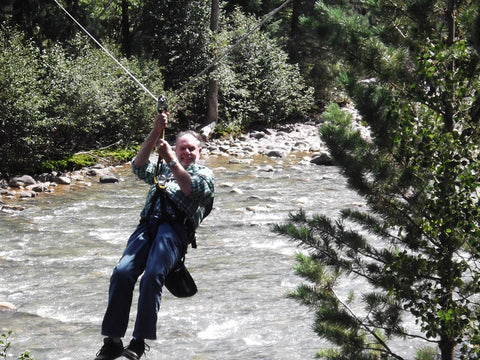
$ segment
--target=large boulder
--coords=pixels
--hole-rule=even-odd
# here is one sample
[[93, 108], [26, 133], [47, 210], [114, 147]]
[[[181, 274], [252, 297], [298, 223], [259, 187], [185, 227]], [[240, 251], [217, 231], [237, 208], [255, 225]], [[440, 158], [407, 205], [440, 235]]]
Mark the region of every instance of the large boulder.
[[326, 153], [321, 153], [319, 154], [315, 154], [312, 158], [310, 162], [317, 165], [331, 166], [334, 165], [333, 159]]
[[37, 182], [31, 176], [27, 175], [22, 175], [24, 176], [18, 176], [12, 177], [9, 181], [8, 186], [13, 187], [17, 188], [35, 184]]
[[113, 175], [111, 174], [107, 174], [100, 176], [100, 180], [99, 178], [100, 183], [115, 183], [119, 182], [119, 179]]

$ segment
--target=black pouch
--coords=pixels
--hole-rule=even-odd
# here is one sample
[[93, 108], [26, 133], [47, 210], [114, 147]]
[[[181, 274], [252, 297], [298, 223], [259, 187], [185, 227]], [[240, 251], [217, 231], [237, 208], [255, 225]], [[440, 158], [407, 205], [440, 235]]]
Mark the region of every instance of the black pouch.
[[175, 268], [170, 271], [165, 280], [165, 285], [170, 292], [176, 297], [190, 297], [196, 294], [197, 290], [197, 287], [194, 280], [186, 267], [184, 263], [184, 257]]

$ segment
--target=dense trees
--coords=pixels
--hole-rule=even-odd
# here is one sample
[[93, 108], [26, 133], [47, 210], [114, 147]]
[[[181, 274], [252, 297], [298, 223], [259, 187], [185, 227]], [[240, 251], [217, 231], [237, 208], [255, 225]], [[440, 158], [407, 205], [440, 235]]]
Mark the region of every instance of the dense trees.
[[[52, 47], [48, 50], [42, 50], [18, 35], [6, 34], [12, 30], [7, 28], [1, 34], [0, 43], [3, 50], [0, 56], [0, 66], [2, 70], [0, 77], [0, 110], [1, 116], [0, 139], [0, 148], [2, 171], [39, 171], [43, 161], [60, 159], [81, 149], [90, 149], [122, 142], [123, 146], [140, 141], [154, 108], [151, 98], [147, 98], [139, 87], [117, 67], [113, 65], [110, 58], [99, 49], [93, 49], [82, 40], [75, 41], [76, 55], [72, 56], [59, 46]], [[151, 63], [123, 59], [124, 63], [150, 88], [162, 88], [162, 77], [158, 67]]]
[[[293, 215], [288, 223], [276, 227], [276, 231], [287, 235], [309, 248], [311, 254], [299, 256], [298, 272], [312, 283], [300, 287], [294, 296], [316, 310], [315, 331], [339, 346], [334, 350], [324, 352], [325, 357], [331, 359], [402, 359], [397, 350], [389, 345], [392, 337], [424, 339], [426, 344], [435, 344], [442, 360], [450, 360], [457, 356], [463, 359], [479, 358], [480, 350], [479, 327], [480, 323], [479, 302], [480, 219], [478, 190], [480, 132], [477, 125], [479, 117], [480, 61], [479, 53], [480, 15], [478, 2], [470, 1], [367, 1], [349, 5], [344, 2], [329, 1], [317, 2], [317, 14], [308, 21], [325, 41], [324, 45], [342, 61], [344, 72], [340, 81], [371, 133], [371, 139], [365, 139], [352, 125], [352, 118], [332, 104], [324, 115], [328, 122], [321, 130], [321, 136], [352, 188], [364, 197], [368, 206], [367, 211], [344, 209], [337, 220], [320, 215], [307, 216], [304, 212]], [[365, 281], [365, 291], [355, 291], [351, 298], [338, 296], [337, 284], [354, 276]], [[401, 323], [405, 312], [414, 316], [421, 333], [411, 332]], [[353, 302], [356, 312], [349, 307]]]

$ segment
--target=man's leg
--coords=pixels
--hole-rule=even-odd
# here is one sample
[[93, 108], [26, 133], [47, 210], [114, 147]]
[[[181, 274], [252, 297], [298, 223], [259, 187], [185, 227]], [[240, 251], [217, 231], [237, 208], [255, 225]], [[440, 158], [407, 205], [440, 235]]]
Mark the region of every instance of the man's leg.
[[161, 299], [162, 289], [166, 276], [169, 272], [184, 255], [186, 250], [186, 243], [182, 240], [168, 223], [162, 223], [159, 227], [155, 238], [150, 249], [146, 265], [145, 271], [140, 284], [140, 292], [138, 304], [138, 308], [133, 337], [138, 340], [149, 339], [156, 340], [156, 332], [157, 314], [159, 310]]
[[147, 225], [143, 223], [138, 225], [136, 230], [130, 237], [122, 257], [113, 271], [110, 281], [109, 299], [107, 308], [102, 325], [102, 334], [111, 337], [124, 337], [128, 325], [130, 308], [132, 301], [134, 287], [137, 280], [140, 275], [144, 270], [150, 246]]

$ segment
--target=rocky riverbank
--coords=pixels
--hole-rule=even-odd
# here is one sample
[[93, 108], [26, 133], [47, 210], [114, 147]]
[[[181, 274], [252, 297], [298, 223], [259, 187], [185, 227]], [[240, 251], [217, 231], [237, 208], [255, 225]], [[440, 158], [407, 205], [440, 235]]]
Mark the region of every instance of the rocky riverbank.
[[[223, 156], [228, 157], [230, 162], [248, 161], [255, 156], [261, 155], [276, 158], [282, 158], [292, 153], [302, 153], [305, 159], [319, 165], [332, 165], [327, 149], [320, 139], [318, 132], [318, 124], [313, 122], [284, 125], [277, 129], [266, 129], [262, 131], [255, 131], [235, 138], [231, 137], [227, 139], [213, 139], [206, 142], [202, 151], [202, 157], [215, 156]], [[0, 205], [2, 211], [20, 211], [25, 208], [19, 200], [33, 198], [42, 193], [58, 192], [59, 187], [89, 187], [94, 182], [109, 183], [123, 181], [115, 175], [116, 167], [105, 164], [98, 164], [94, 166], [67, 173], [59, 173], [55, 172], [44, 174], [34, 177], [28, 175], [16, 176], [8, 180], [3, 180], [0, 184]]]

